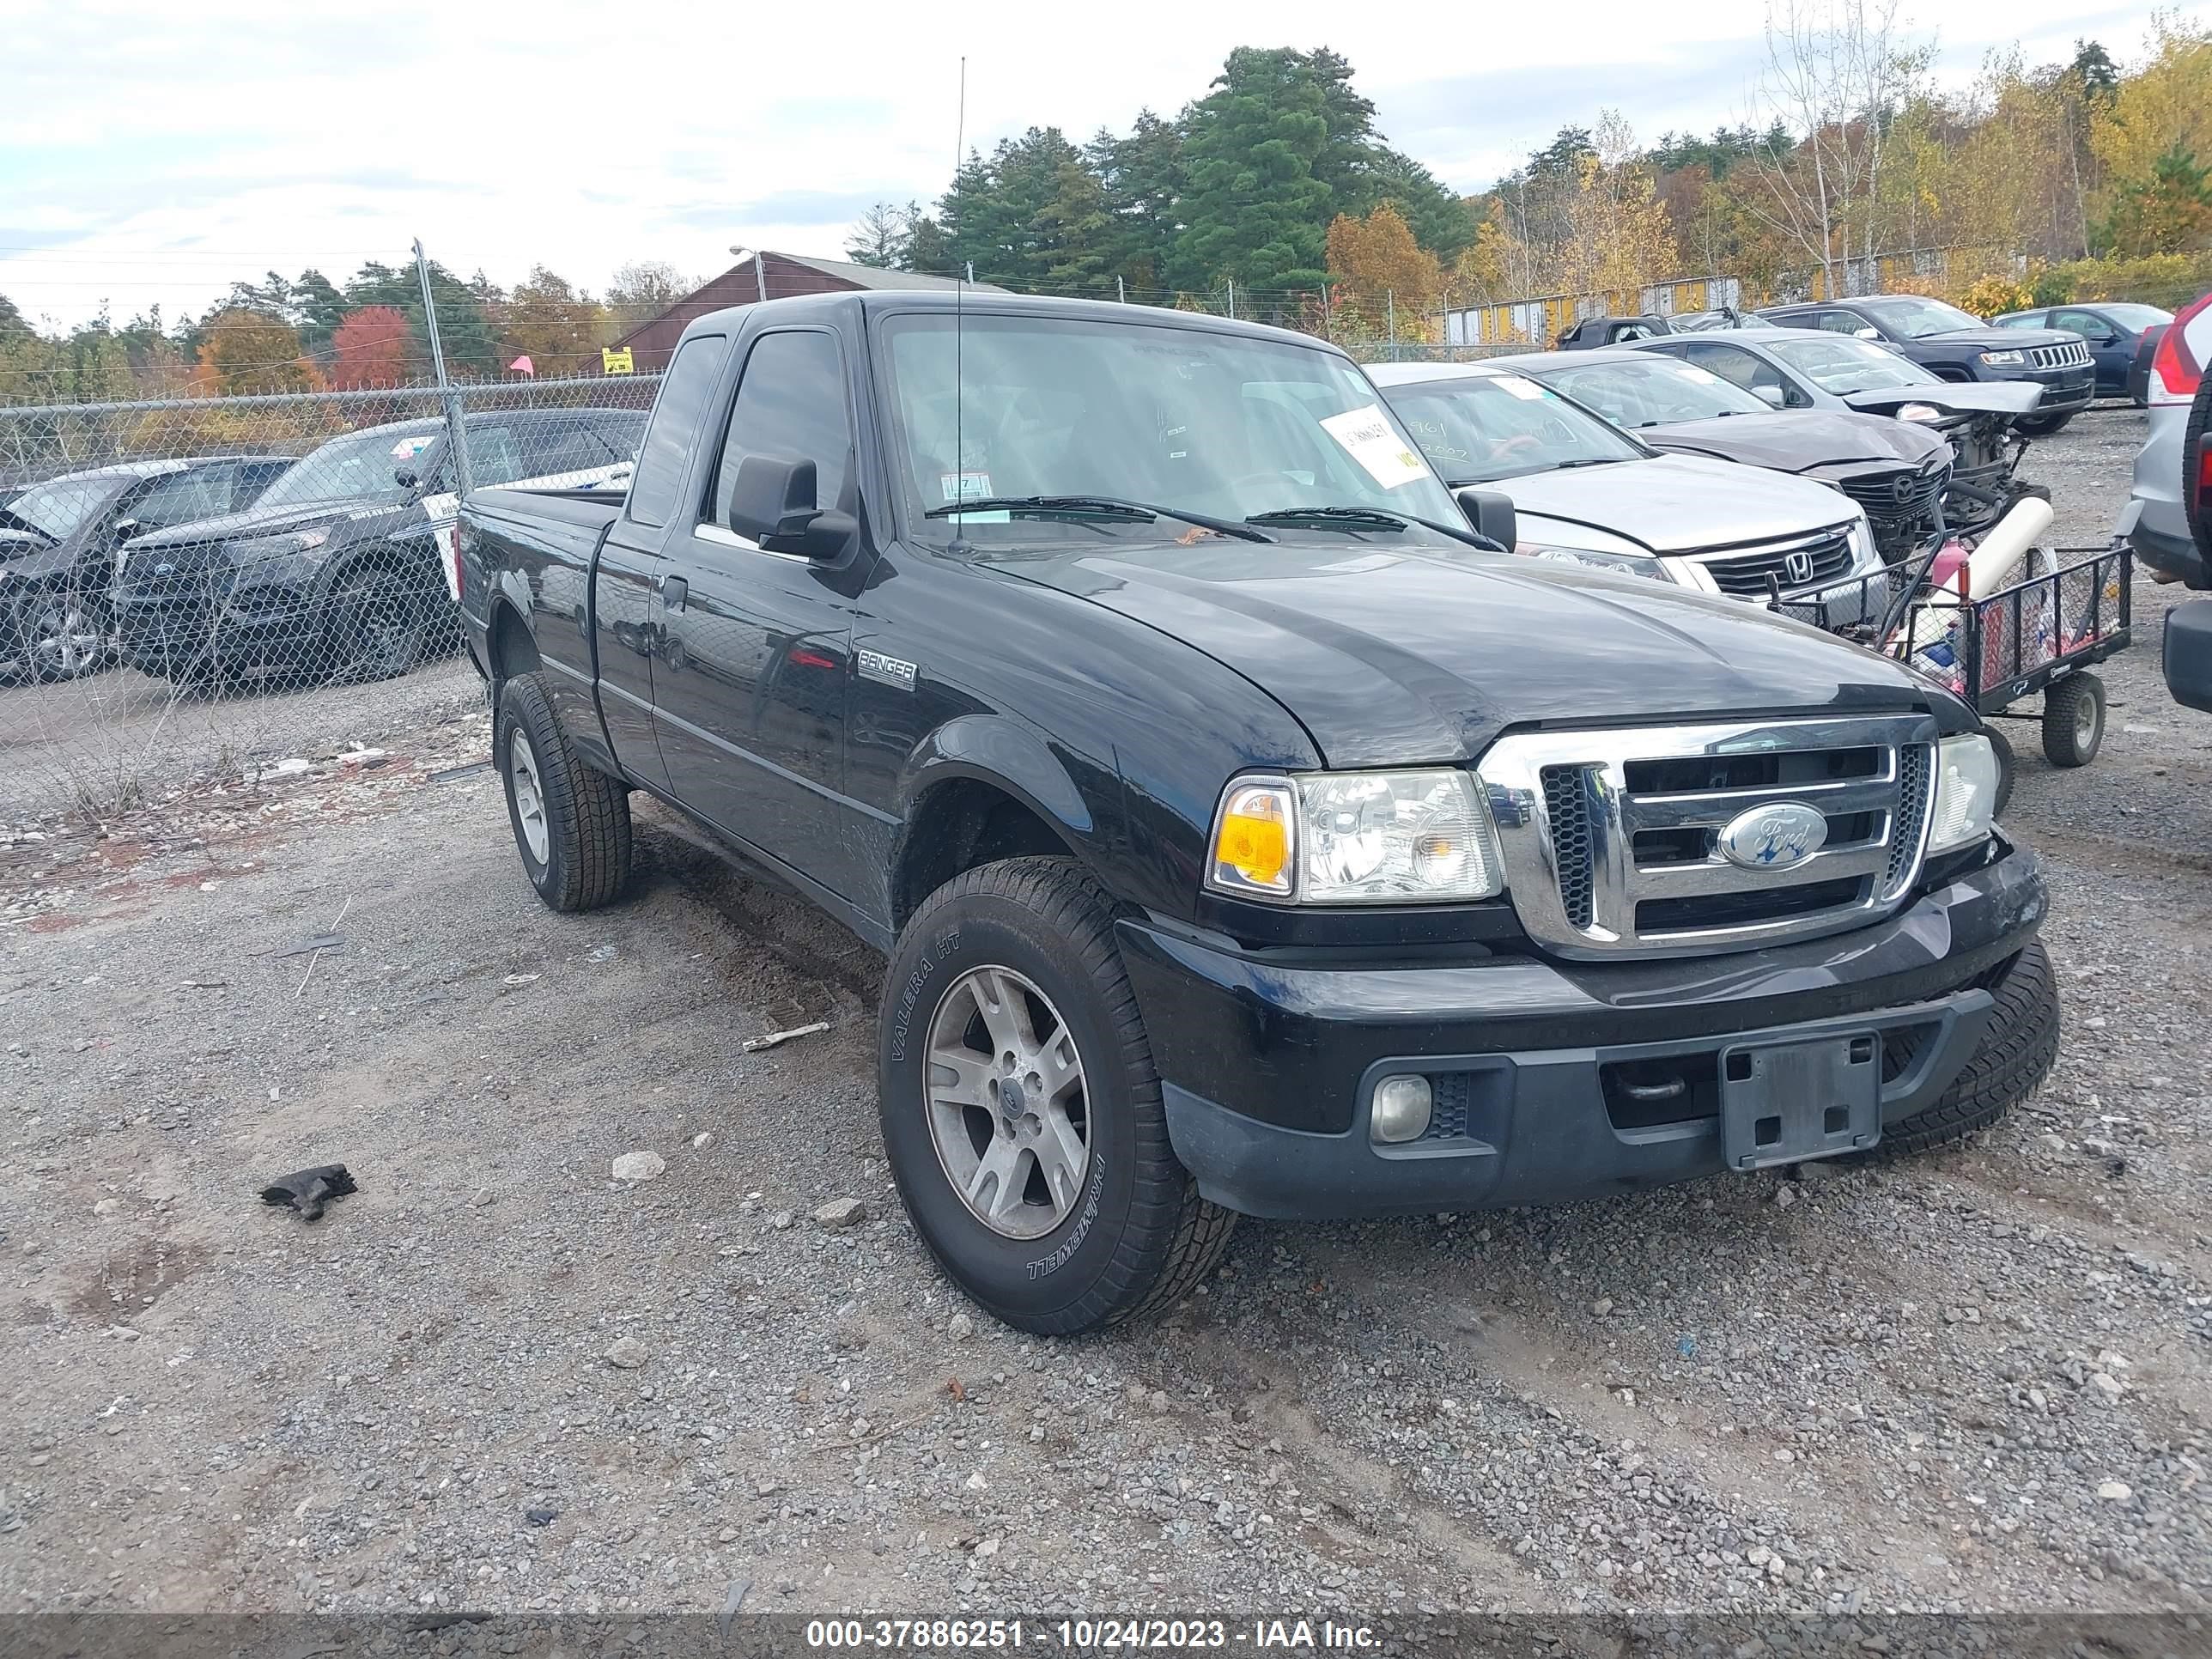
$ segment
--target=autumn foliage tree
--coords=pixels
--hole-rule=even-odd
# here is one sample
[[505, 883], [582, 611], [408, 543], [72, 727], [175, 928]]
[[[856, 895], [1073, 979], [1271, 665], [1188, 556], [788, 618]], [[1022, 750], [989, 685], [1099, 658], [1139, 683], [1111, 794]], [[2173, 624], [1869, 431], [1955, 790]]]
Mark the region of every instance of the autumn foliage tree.
[[405, 314], [395, 307], [368, 306], [349, 312], [337, 326], [331, 339], [333, 359], [327, 378], [333, 389], [358, 390], [410, 384], [417, 373], [410, 322]]
[[194, 380], [204, 393], [230, 395], [297, 392], [318, 389], [319, 379], [313, 365], [304, 358], [298, 331], [281, 319], [248, 309], [233, 307], [204, 323]]
[[1437, 256], [1419, 246], [1409, 224], [1394, 204], [1385, 202], [1360, 217], [1341, 214], [1329, 225], [1326, 244], [1328, 272], [1334, 284], [1333, 309], [1341, 312], [1344, 324], [1359, 332], [1376, 332], [1394, 325], [1400, 338], [1425, 338], [1431, 313], [1443, 299], [1443, 273]]

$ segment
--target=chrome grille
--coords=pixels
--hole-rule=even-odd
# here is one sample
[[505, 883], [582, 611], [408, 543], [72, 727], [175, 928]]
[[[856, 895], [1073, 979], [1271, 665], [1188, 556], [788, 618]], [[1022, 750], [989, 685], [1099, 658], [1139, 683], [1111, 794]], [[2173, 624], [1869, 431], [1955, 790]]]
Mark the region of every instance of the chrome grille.
[[1555, 852], [1561, 903], [1569, 921], [1578, 927], [1589, 926], [1593, 895], [1592, 844], [1589, 830], [1589, 769], [1582, 767], [1556, 767], [1544, 769], [1543, 783], [1547, 816]]
[[2034, 347], [2030, 349], [2030, 360], [2034, 368], [2054, 368], [2086, 366], [2091, 362], [2091, 355], [2086, 343], [2076, 341], [2057, 345]]
[[1722, 592], [1741, 597], [1763, 597], [1768, 592], [1770, 577], [1786, 592], [1839, 580], [1850, 574], [1854, 562], [1849, 526], [1839, 526], [1814, 534], [1686, 556], [1706, 569]]
[[[1744, 948], [1844, 930], [1875, 919], [1909, 893], [1922, 863], [1936, 722], [1926, 714], [1511, 735], [1495, 744], [1476, 769], [1498, 827], [1513, 903], [1532, 939], [1564, 955], [1600, 957]], [[1717, 837], [1737, 817], [1785, 803], [1808, 806], [1823, 817], [1826, 840], [1817, 850], [1790, 867], [1743, 868], [1721, 855]]]

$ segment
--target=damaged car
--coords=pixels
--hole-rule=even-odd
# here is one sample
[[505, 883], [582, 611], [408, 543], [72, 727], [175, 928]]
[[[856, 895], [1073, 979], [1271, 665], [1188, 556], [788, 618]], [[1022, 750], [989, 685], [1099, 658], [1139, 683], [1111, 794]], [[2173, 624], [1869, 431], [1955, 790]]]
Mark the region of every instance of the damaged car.
[[1814, 331], [1749, 327], [1687, 337], [1667, 337], [1639, 343], [1628, 349], [1656, 353], [1696, 365], [1744, 388], [1775, 410], [1850, 411], [1888, 416], [1923, 426], [1947, 439], [1952, 449], [1951, 477], [1944, 499], [1948, 528], [1965, 533], [1978, 532], [2000, 519], [2022, 492], [2014, 477], [2027, 445], [2015, 423], [2037, 409], [2044, 394], [2040, 386], [2028, 381], [1952, 382], [1880, 345], [1844, 335]]
[[1951, 447], [1928, 426], [1852, 410], [1778, 410], [1747, 390], [1693, 363], [1626, 349], [1509, 358], [1502, 362], [1562, 392], [1663, 453], [1737, 462], [1807, 478], [1838, 489], [1864, 509], [1883, 559], [1895, 563], [1944, 528], [1943, 498], [1951, 477]]

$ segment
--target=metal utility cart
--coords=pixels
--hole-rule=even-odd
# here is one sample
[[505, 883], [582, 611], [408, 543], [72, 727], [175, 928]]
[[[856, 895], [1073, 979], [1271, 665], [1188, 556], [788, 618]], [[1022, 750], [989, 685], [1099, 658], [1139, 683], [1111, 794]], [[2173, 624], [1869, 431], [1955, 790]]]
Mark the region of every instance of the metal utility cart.
[[[2043, 750], [2053, 765], [2070, 768], [2088, 764], [2100, 749], [2106, 720], [2102, 681], [2089, 670], [2130, 642], [2132, 556], [2125, 544], [2031, 552], [2027, 578], [1989, 597], [1970, 600], [1930, 578], [1942, 550], [1929, 550], [1879, 573], [1772, 603], [1774, 609], [1905, 662], [1957, 693], [1986, 720], [2035, 720], [2040, 724]], [[2040, 714], [2013, 714], [2012, 706], [2040, 692], [2044, 700]], [[1996, 734], [2009, 787], [2010, 745]]]

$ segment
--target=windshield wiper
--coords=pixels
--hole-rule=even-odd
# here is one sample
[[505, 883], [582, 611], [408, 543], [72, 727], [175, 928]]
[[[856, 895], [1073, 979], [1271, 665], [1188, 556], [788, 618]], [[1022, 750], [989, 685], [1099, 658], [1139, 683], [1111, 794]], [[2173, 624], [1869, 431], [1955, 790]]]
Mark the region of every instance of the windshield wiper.
[[1248, 516], [1246, 522], [1252, 525], [1291, 526], [1313, 524], [1350, 530], [1378, 530], [1401, 533], [1412, 521], [1397, 514], [1378, 509], [1335, 506], [1308, 506], [1271, 510]]
[[1091, 516], [1146, 523], [1164, 517], [1248, 541], [1267, 543], [1274, 539], [1248, 526], [1208, 515], [1152, 504], [1095, 495], [979, 496], [927, 509], [923, 517], [933, 519], [981, 512], [1028, 513], [1043, 515]]
[[1548, 470], [1571, 470], [1609, 465], [1622, 464], [1632, 459], [1640, 459], [1640, 457], [1592, 457], [1575, 458], [1556, 463]]

